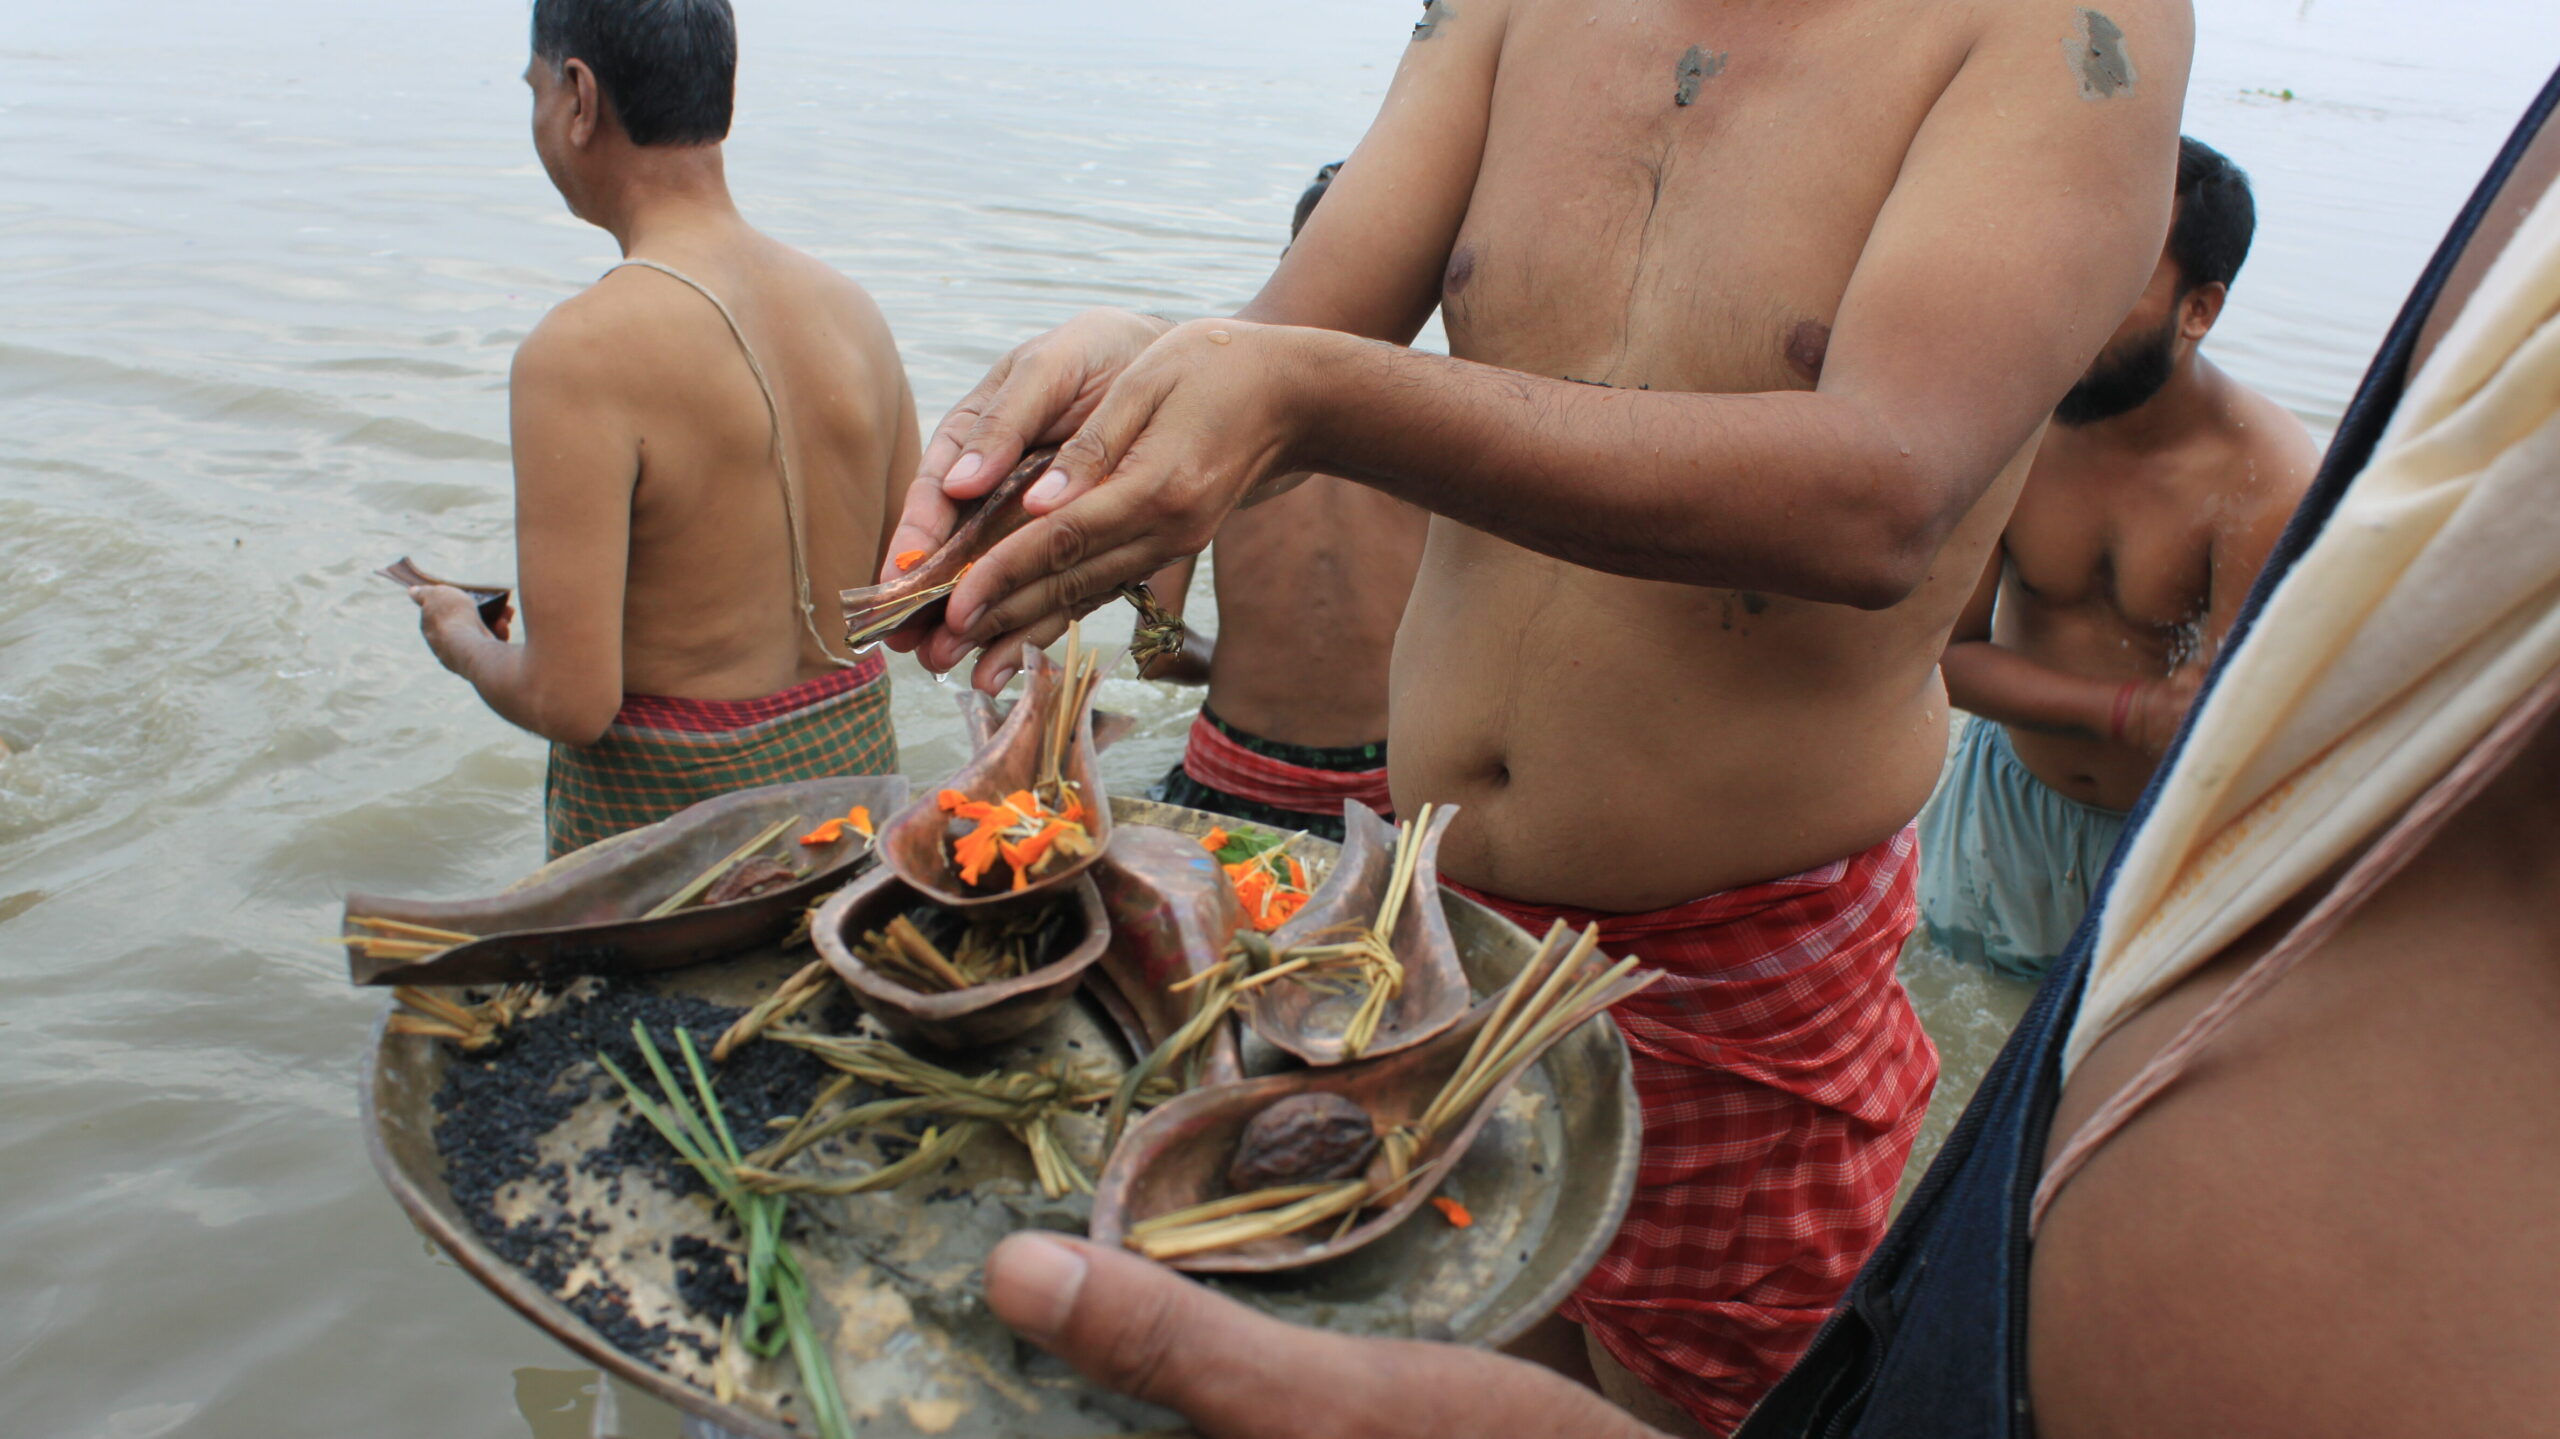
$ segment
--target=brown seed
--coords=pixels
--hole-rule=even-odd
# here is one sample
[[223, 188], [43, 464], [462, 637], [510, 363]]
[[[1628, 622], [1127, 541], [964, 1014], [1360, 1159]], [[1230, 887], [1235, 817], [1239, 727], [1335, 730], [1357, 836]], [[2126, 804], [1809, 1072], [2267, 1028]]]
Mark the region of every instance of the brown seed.
[[1351, 1100], [1330, 1092], [1312, 1092], [1280, 1100], [1262, 1110], [1248, 1123], [1228, 1173], [1230, 1188], [1237, 1193], [1298, 1184], [1327, 1182], [1355, 1177], [1365, 1168], [1378, 1143], [1375, 1125], [1367, 1112]]

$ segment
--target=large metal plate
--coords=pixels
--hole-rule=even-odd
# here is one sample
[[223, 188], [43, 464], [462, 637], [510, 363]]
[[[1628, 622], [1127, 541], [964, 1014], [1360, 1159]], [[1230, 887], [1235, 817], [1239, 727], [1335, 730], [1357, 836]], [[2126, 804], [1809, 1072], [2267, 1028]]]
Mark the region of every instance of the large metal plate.
[[[1081, 1232], [1088, 1200], [1046, 1201], [1019, 1146], [1000, 1139], [982, 1142], [950, 1171], [891, 1192], [809, 1203], [796, 1240], [820, 1297], [817, 1322], [834, 1340], [840, 1384], [866, 1435], [1084, 1439], [1169, 1426], [1172, 1416], [1094, 1389], [1008, 1332], [984, 1307], [978, 1267], [1002, 1234], [1032, 1225]], [[1326, 1266], [1214, 1286], [1277, 1317], [1347, 1333], [1501, 1344], [1551, 1311], [1596, 1261], [1620, 1224], [1633, 1186], [1641, 1124], [1620, 1037], [1603, 1018], [1562, 1041], [1515, 1089], [1445, 1187], [1477, 1221], [1458, 1230], [1427, 1210], [1378, 1243]], [[433, 1097], [455, 1057], [442, 1043], [377, 1030], [363, 1082], [369, 1148], [387, 1184], [420, 1228], [497, 1297], [592, 1362], [712, 1423], [742, 1435], [792, 1439], [779, 1398], [797, 1391], [786, 1357], [740, 1375], [734, 1403], [715, 1400], [711, 1365], [674, 1343], [653, 1364], [625, 1353], [491, 1248], [453, 1198], [435, 1143]], [[734, 1233], [701, 1197], [679, 1197], [627, 1174], [613, 1203], [571, 1162], [572, 1202], [602, 1221], [592, 1244], [594, 1270], [624, 1288], [634, 1315], [714, 1343], [717, 1335], [677, 1297], [670, 1250], [681, 1235], [734, 1244]], [[808, 957], [762, 950], [638, 980], [651, 988], [733, 1004], [750, 1003]], [[1473, 985], [1487, 991], [1518, 971], [1533, 947], [1529, 935], [1470, 900], [1442, 897]], [[1116, 1071], [1128, 1062], [1116, 1030], [1084, 1000], [1003, 1053], [1008, 1060], [1064, 1058]], [[543, 1139], [545, 1157], [572, 1157], [600, 1143], [625, 1114], [619, 1100], [591, 1099]], [[1116, 820], [1205, 834], [1213, 817], [1147, 802], [1114, 799]], [[1099, 1157], [1098, 1125], [1068, 1135], [1091, 1165]], [[1330, 859], [1332, 846], [1300, 841], [1311, 865]]]

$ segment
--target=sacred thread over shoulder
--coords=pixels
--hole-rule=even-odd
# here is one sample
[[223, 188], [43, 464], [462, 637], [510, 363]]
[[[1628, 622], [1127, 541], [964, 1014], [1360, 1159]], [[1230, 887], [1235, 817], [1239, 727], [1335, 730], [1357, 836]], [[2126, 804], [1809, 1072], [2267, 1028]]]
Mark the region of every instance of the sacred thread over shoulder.
[[2078, 9], [2075, 33], [2063, 46], [2085, 100], [2104, 100], [2134, 90], [2138, 77], [2121, 28], [2104, 13], [2086, 7]]
[[1426, 0], [1421, 19], [1416, 22], [1412, 31], [1411, 40], [1417, 42], [1432, 38], [1443, 24], [1456, 17], [1456, 12], [1447, 0]]

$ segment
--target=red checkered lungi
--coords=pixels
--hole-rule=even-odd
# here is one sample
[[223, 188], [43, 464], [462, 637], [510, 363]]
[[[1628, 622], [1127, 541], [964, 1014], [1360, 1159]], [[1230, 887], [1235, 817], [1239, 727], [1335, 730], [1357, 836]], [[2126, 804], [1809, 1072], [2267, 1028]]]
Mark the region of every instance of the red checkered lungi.
[[1752, 885], [1650, 914], [1621, 915], [1515, 902], [1455, 887], [1540, 933], [1554, 920], [1601, 926], [1604, 954], [1635, 954], [1668, 976], [1613, 1011], [1628, 1045], [1645, 1121], [1636, 1196], [1615, 1242], [1560, 1313], [1587, 1328], [1620, 1363], [1716, 1433], [1729, 1432], [1802, 1354], [1886, 1229], [1889, 1208], [1937, 1078], [1937, 1056], [1896, 975], [1897, 954], [1915, 922], [1915, 834], [1909, 828], [1873, 850], [1790, 877]]
[[1194, 719], [1181, 766], [1198, 784], [1284, 811], [1339, 816], [1344, 800], [1355, 800], [1386, 816], [1393, 813], [1386, 768], [1358, 771], [1327, 771], [1296, 764], [1251, 750], [1230, 737], [1203, 714]]

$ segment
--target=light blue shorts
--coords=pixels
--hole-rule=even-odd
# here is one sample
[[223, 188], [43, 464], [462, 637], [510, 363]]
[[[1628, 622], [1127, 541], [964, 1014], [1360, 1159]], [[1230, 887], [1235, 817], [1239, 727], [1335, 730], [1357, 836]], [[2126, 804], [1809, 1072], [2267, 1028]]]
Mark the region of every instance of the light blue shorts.
[[1970, 717], [1936, 793], [1919, 817], [1921, 918], [1931, 938], [1958, 957], [2019, 979], [2038, 980], [2066, 947], [2127, 824], [2127, 814], [2068, 799], [2033, 776], [2018, 759], [2002, 725]]

